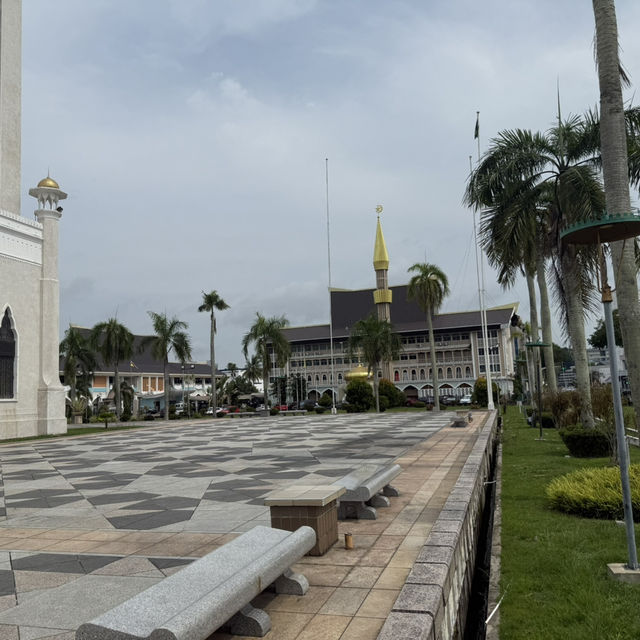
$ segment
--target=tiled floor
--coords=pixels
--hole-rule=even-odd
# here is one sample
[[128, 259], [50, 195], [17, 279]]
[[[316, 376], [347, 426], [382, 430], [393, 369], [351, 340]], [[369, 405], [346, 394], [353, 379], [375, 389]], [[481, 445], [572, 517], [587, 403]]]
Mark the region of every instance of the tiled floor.
[[[257, 524], [268, 524], [268, 511], [262, 504], [263, 496], [274, 488], [299, 480], [307, 484], [325, 484], [339, 478], [363, 462], [390, 462], [397, 458], [404, 470], [394, 483], [402, 493], [375, 520], [340, 523], [340, 531], [353, 533], [356, 549], [346, 552], [340, 543], [322, 558], [305, 557], [296, 568], [307, 576], [312, 586], [304, 597], [263, 595], [259, 599], [271, 616], [273, 627], [267, 639], [375, 638], [472, 445], [479, 419], [468, 429], [441, 429], [450, 417], [425, 412], [356, 416], [319, 416], [215, 421], [188, 426], [174, 426], [0, 447], [0, 468], [7, 514], [0, 518], [0, 639], [71, 638], [78, 625], [172, 573], [191, 558], [203, 555]], [[219, 632], [211, 638], [227, 638]]]

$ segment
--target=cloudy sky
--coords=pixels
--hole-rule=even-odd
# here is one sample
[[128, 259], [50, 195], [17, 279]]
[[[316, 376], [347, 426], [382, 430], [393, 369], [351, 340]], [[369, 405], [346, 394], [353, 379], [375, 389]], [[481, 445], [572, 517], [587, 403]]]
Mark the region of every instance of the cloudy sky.
[[[31, 217], [34, 206], [26, 191], [49, 171], [69, 194], [61, 224], [61, 329], [70, 323], [89, 326], [116, 314], [134, 333], [150, 333], [149, 310], [175, 315], [189, 323], [196, 360], [208, 358], [208, 317], [197, 312], [202, 290], [216, 289], [232, 308], [218, 315], [217, 363], [242, 362], [240, 341], [258, 311], [268, 315], [285, 314], [293, 326], [328, 322], [325, 158], [329, 158], [329, 193], [333, 287], [373, 288], [372, 254], [375, 231], [375, 205], [384, 204], [383, 226], [391, 261], [390, 285], [406, 283], [408, 265], [427, 259], [447, 272], [453, 289], [444, 311], [477, 308], [472, 215], [461, 203], [471, 155], [478, 153], [473, 137], [476, 111], [480, 111], [481, 144], [506, 127], [548, 129], [556, 113], [556, 84], [559, 78], [563, 113], [581, 113], [599, 102], [593, 53], [593, 14], [590, 2], [543, 0], [425, 2], [419, 0], [38, 0], [23, 0], [23, 214]], [[640, 2], [617, 0], [623, 61], [634, 83], [640, 81]], [[525, 284], [503, 292], [487, 271], [487, 304], [520, 300], [522, 315], [529, 316]]]

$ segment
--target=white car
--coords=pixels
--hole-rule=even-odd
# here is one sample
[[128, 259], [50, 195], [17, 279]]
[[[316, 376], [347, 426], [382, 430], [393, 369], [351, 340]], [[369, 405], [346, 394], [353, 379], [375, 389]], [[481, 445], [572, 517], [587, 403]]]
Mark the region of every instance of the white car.
[[459, 404], [462, 405], [471, 405], [472, 403], [472, 399], [471, 395], [463, 395], [459, 400]]

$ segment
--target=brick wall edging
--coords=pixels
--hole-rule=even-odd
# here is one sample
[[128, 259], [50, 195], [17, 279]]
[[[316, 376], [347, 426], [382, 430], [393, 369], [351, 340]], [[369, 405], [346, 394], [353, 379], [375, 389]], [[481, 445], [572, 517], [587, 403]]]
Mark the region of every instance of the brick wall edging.
[[459, 477], [417, 558], [393, 607], [378, 636], [378, 640], [454, 640], [461, 637], [466, 614], [473, 576], [479, 527], [485, 499], [485, 483], [490, 473], [493, 444], [497, 432], [498, 412], [492, 411], [487, 419], [460, 473]]

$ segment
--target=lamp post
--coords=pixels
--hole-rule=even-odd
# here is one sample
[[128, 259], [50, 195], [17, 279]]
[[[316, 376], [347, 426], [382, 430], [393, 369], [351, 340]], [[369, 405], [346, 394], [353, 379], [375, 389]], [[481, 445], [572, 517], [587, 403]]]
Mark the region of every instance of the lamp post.
[[[195, 368], [195, 364], [189, 364], [183, 363], [181, 366], [183, 376], [182, 377], [182, 385], [183, 407], [185, 403], [185, 392], [187, 376], [186, 370]], [[188, 396], [188, 388], [187, 390], [187, 396], [186, 400], [187, 404], [187, 414], [190, 419], [190, 402]]]
[[[539, 427], [539, 440], [543, 440], [542, 422], [541, 418], [542, 408], [541, 379], [540, 374], [540, 367], [537, 362], [537, 357], [536, 359], [536, 377], [537, 399], [537, 410], [535, 414]], [[529, 342], [525, 343], [525, 347], [532, 350], [536, 348], [540, 349], [551, 345], [540, 341], [535, 342]], [[538, 359], [540, 355], [538, 351]]]
[[599, 260], [598, 269], [599, 288], [604, 310], [606, 334], [609, 356], [615, 422], [619, 463], [622, 489], [622, 496], [628, 553], [628, 569], [637, 571], [638, 565], [629, 475], [629, 452], [624, 429], [624, 422], [618, 374], [618, 368], [615, 350], [615, 339], [612, 308], [612, 290], [608, 282], [607, 266], [602, 244], [637, 237], [640, 233], [640, 216], [631, 213], [609, 214], [605, 212], [600, 219], [579, 223], [562, 231], [560, 237], [565, 244], [586, 245], [597, 244]]

